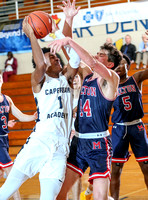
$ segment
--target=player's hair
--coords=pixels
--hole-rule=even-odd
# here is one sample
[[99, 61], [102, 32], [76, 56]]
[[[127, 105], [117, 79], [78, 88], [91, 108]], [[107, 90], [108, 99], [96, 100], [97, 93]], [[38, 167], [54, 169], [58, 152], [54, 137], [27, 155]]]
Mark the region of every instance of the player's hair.
[[[42, 48], [43, 55], [44, 54], [50, 52], [50, 48], [47, 48], [46, 47]], [[64, 63], [61, 57], [57, 52], [56, 55], [60, 60], [60, 61], [62, 68], [64, 67]], [[36, 66], [36, 65], [32, 56], [32, 60], [33, 68], [37, 67]]]
[[128, 65], [128, 70], [130, 68], [131, 62], [128, 56], [124, 54], [123, 53], [123, 57], [126, 61]]
[[102, 50], [106, 50], [108, 53], [108, 62], [113, 62], [114, 63], [114, 67], [112, 69], [114, 70], [119, 64], [122, 59], [122, 54], [113, 44], [109, 43], [110, 44], [105, 43], [104, 45], [99, 48]]

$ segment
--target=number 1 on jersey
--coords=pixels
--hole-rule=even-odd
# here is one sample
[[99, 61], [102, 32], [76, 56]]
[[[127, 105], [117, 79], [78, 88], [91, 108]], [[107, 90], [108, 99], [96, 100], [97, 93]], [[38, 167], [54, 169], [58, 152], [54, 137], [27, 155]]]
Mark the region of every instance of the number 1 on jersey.
[[62, 109], [63, 105], [62, 104], [61, 96], [59, 96], [58, 98], [59, 102], [59, 106], [60, 104], [59, 108]]

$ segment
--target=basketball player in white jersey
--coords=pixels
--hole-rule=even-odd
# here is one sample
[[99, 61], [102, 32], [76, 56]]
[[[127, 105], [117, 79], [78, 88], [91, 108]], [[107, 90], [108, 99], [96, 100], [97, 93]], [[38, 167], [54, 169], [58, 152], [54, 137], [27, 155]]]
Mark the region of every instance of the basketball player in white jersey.
[[[60, 190], [65, 177], [66, 162], [69, 151], [69, 137], [71, 128], [72, 116], [72, 83], [81, 59], [73, 49], [68, 50], [69, 60], [66, 73], [64, 74], [59, 60], [56, 55], [49, 52], [49, 49], [41, 49], [31, 27], [28, 22], [28, 17], [25, 17], [23, 24], [23, 30], [30, 40], [32, 48], [32, 52], [35, 65], [35, 69], [31, 77], [31, 83], [37, 107], [38, 117], [36, 125], [33, 132], [28, 139], [24, 147], [17, 156], [17, 157], [11, 172], [8, 177], [4, 185], [0, 189], [0, 200], [7, 200], [27, 179], [32, 177], [39, 172], [39, 176], [41, 191], [40, 200], [55, 200]], [[66, 22], [64, 26], [65, 34], [71, 33], [71, 25], [73, 18], [78, 12], [79, 8], [75, 9], [75, 1], [72, 5], [69, 0], [64, 5], [63, 10], [66, 16]], [[56, 27], [54, 23], [52, 31], [53, 33]], [[56, 35], [61, 34], [57, 30]]]

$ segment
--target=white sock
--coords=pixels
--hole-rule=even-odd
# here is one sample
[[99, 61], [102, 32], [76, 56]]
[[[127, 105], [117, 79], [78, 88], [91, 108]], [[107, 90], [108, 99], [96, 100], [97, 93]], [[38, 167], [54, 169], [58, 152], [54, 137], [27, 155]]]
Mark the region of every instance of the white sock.
[[85, 192], [85, 196], [86, 195], [92, 194], [93, 191], [88, 188], [87, 188]]

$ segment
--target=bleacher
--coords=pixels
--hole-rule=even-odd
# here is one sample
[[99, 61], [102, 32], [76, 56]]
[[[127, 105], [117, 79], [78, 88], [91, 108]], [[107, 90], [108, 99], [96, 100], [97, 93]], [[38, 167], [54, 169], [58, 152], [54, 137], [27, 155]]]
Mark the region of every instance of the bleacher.
[[[10, 20], [16, 19], [17, 15], [16, 14], [16, 4], [18, 7], [18, 13], [19, 19], [23, 19], [27, 15], [32, 12], [38, 10], [43, 10], [49, 13], [57, 13], [62, 11], [57, 8], [57, 5], [62, 5], [62, 1], [58, 0], [53, 1], [43, 0], [17, 0], [18, 4], [14, 1], [0, 0], [0, 22]], [[5, 94], [11, 97], [17, 107], [23, 112], [27, 114], [32, 114], [36, 111], [36, 107], [32, 92], [30, 78], [31, 80], [31, 74], [24, 74], [20, 75], [14, 75], [9, 78], [9, 82], [3, 84], [2, 91]], [[10, 154], [12, 158], [16, 156], [21, 147], [25, 142], [27, 138], [30, 134], [36, 122], [19, 122], [12, 128], [10, 128], [9, 140], [10, 146]], [[100, 0], [101, 1], [95, 0], [86, 1], [84, 0], [76, 0], [76, 7], [81, 5], [81, 9], [91, 7], [102, 6], [121, 3], [125, 3], [129, 2], [128, 0], [106, 0], [108, 1]], [[148, 80], [144, 81], [143, 88], [143, 103], [145, 115], [143, 119], [146, 126], [147, 133], [148, 135]], [[133, 64], [128, 74], [131, 75], [137, 71], [134, 70], [135, 66]], [[110, 121], [109, 128], [111, 130], [112, 125]], [[11, 114], [10, 115], [10, 119], [15, 119]], [[139, 1], [137, 0], [129, 0], [132, 2]]]
[[[62, 12], [61, 9], [57, 8], [57, 5], [61, 5], [62, 7], [62, 1], [58, 0], [53, 1], [45, 0], [20, 0], [14, 1], [0, 0], [0, 22], [4, 21], [17, 19], [17, 17], [20, 19], [22, 19], [30, 13], [34, 11], [38, 11], [41, 10], [52, 14], [55, 13]], [[76, 7], [81, 5], [81, 9], [97, 7], [98, 6], [102, 6], [116, 4], [123, 3], [141, 1], [139, 0], [106, 0], [108, 1], [100, 0], [101, 1], [95, 0], [87, 0], [89, 1], [83, 0], [77, 0], [76, 3]]]
[[[36, 111], [36, 107], [34, 99], [32, 92], [31, 85], [31, 74], [23, 74], [21, 75], [13, 75], [9, 77], [9, 82], [3, 84], [2, 89], [2, 93], [7, 95], [11, 97], [14, 103], [23, 113], [28, 114], [32, 114]], [[35, 122], [33, 121], [31, 122], [17, 122], [15, 126], [13, 128], [9, 128], [10, 130], [9, 136], [10, 152], [12, 159], [16, 157], [16, 155], [20, 149], [23, 144], [25, 144], [27, 138], [30, 134], [35, 124]], [[11, 114], [9, 114], [9, 119], [17, 119]]]
[[[3, 84], [2, 91], [2, 93], [7, 95], [11, 97], [15, 105], [23, 112], [27, 114], [32, 114], [36, 111], [36, 107], [31, 87], [31, 74], [22, 74], [20, 75], [13, 75], [9, 78], [9, 82]], [[9, 129], [10, 131], [9, 135], [10, 153], [11, 157], [14, 158], [20, 149], [23, 144], [25, 143], [27, 138], [30, 134], [35, 124], [35, 122], [17, 122], [15, 126], [14, 127]], [[143, 82], [143, 88], [142, 92], [143, 96], [142, 96], [144, 111], [145, 114], [143, 118], [143, 122], [145, 123], [146, 130], [148, 135], [148, 80], [147, 80]], [[136, 72], [135, 68], [135, 64], [132, 64], [131, 69], [130, 69], [128, 74], [130, 76]], [[111, 132], [112, 124], [110, 119], [109, 128]], [[10, 115], [10, 119], [15, 119], [11, 114]]]

